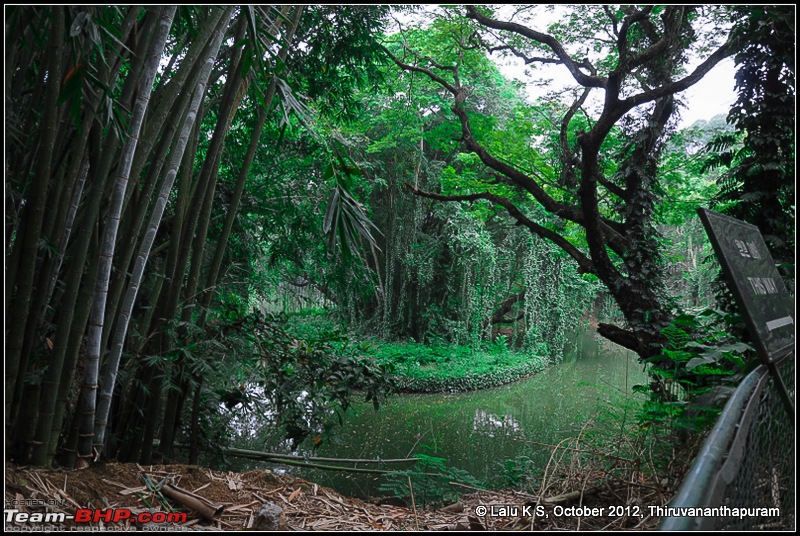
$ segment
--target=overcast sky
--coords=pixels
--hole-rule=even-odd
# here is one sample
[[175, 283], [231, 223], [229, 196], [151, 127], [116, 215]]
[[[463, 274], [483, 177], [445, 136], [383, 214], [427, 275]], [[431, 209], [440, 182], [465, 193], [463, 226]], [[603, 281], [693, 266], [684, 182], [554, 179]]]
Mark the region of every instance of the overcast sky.
[[680, 94], [687, 106], [682, 112], [681, 126], [686, 127], [701, 119], [707, 120], [718, 114], [727, 114], [736, 97], [735, 88], [735, 63], [730, 57], [713, 68], [700, 82]]

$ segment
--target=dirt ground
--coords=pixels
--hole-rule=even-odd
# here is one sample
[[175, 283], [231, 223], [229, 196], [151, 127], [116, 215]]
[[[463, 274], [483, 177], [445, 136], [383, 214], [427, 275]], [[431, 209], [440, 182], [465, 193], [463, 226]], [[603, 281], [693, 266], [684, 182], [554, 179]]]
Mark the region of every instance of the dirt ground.
[[[260, 470], [243, 473], [221, 472], [189, 465], [167, 465], [147, 466], [108, 463], [77, 471], [5, 466], [5, 507], [28, 513], [63, 513], [74, 515], [78, 509], [131, 509], [132, 517], [140, 513], [165, 512], [186, 512], [186, 521], [173, 524], [136, 524], [129, 519], [115, 523], [108, 523], [101, 520], [81, 525], [85, 530], [257, 530], [265, 527], [258, 515], [264, 504], [272, 503], [282, 509], [279, 529], [290, 530], [524, 530], [532, 529], [593, 530], [614, 529], [645, 530], [654, 528], [658, 521], [641, 509], [641, 514], [624, 519], [609, 510], [608, 504], [616, 501], [614, 489], [596, 490], [584, 495], [579, 491], [571, 496], [537, 502], [536, 498], [519, 492], [466, 490], [460, 502], [440, 510], [426, 510], [374, 504], [343, 496], [332, 490], [304, 480]], [[41, 530], [35, 522], [12, 522], [6, 513], [5, 530]], [[188, 506], [165, 496], [167, 484], [178, 487], [188, 498]], [[603, 508], [582, 515], [566, 509], [577, 506]], [[76, 523], [69, 519], [60, 528], [74, 527]]]

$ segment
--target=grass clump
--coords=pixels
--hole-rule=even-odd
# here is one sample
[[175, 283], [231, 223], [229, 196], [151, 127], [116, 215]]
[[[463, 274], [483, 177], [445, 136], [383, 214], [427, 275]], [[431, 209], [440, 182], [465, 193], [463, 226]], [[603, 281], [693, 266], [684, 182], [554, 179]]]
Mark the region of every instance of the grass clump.
[[364, 345], [364, 352], [393, 372], [399, 390], [411, 392], [456, 392], [494, 387], [514, 381], [543, 370], [550, 362], [547, 357], [509, 349], [503, 340], [499, 339], [495, 342], [476, 348], [458, 345], [425, 345], [413, 342], [397, 343], [374, 342]]
[[389, 342], [371, 338], [359, 338], [355, 335], [346, 333], [337, 321], [335, 316], [328, 311], [316, 309], [287, 315], [284, 329], [290, 335], [299, 339], [316, 340], [322, 338], [330, 342], [340, 351], [354, 352], [364, 358], [370, 358], [389, 373], [397, 390], [405, 392], [458, 392], [490, 388], [509, 383], [543, 370], [552, 361], [547, 356], [510, 348], [505, 337], [501, 336], [491, 342], [485, 342], [479, 346], [456, 345], [444, 341], [426, 344], [414, 342]]

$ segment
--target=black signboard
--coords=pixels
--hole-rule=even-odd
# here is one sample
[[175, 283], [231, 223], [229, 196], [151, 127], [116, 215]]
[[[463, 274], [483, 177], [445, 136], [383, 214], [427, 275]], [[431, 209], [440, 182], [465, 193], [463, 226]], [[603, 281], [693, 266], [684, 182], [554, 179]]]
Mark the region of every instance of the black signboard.
[[730, 287], [738, 302], [763, 361], [768, 364], [783, 355], [795, 345], [794, 305], [777, 271], [773, 260], [758, 228], [737, 219], [698, 207], [698, 213], [705, 227]]

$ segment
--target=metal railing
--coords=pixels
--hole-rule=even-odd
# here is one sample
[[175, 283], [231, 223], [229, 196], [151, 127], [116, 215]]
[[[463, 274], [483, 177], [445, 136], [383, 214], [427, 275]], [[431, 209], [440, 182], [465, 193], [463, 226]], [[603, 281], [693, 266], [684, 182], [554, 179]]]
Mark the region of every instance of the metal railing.
[[[664, 510], [659, 530], [795, 530], [795, 479], [796, 475], [794, 418], [787, 412], [780, 395], [778, 384], [762, 364], [744, 379], [728, 402], [673, 500]], [[795, 357], [793, 352], [775, 365], [791, 398], [795, 399]]]

